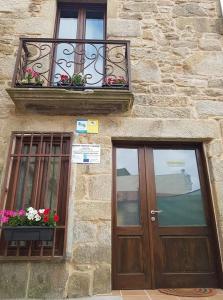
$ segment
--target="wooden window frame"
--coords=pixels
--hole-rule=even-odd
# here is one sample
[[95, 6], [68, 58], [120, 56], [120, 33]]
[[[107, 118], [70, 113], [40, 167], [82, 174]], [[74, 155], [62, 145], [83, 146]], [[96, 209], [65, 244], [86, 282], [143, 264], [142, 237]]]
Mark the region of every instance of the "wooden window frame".
[[[77, 28], [77, 36], [72, 38], [75, 40], [85, 40], [86, 18], [86, 9], [89, 8], [98, 8], [103, 9], [104, 13], [104, 37], [103, 41], [107, 39], [107, 0], [106, 2], [102, 1], [102, 3], [96, 3], [93, 1], [89, 2], [91, 3], [83, 2], [85, 3], [81, 3], [78, 1], [72, 2], [68, 1], [64, 2], [65, 1], [61, 1], [57, 3], [57, 9], [54, 28], [54, 33], [53, 35], [54, 39], [58, 39], [58, 37], [60, 22], [61, 9], [65, 7], [70, 9], [73, 10], [77, 9], [78, 13]], [[51, 79], [53, 75], [55, 69], [55, 65], [53, 62], [56, 55], [56, 48], [55, 44], [52, 48], [52, 61], [49, 73], [49, 79]], [[75, 73], [79, 73], [81, 69], [81, 57], [77, 56], [77, 59], [76, 57], [78, 63], [75, 67]], [[79, 44], [78, 47], [78, 51], [80, 52], [84, 51], [85, 44]]]
[[93, 8], [98, 8], [103, 9], [104, 13], [104, 40], [108, 39], [107, 38], [107, 4], [105, 3], [84, 3], [77, 2], [73, 3], [68, 2], [68, 3], [63, 2], [59, 2], [57, 8], [54, 30], [54, 39], [58, 38], [59, 27], [60, 23], [60, 19], [61, 9], [65, 7], [69, 8], [72, 10], [76, 9], [78, 10], [77, 31], [77, 36], [72, 39], [85, 39], [86, 17], [86, 9]]
[[[28, 259], [32, 260], [41, 259], [46, 259], [60, 257], [65, 257], [67, 234], [67, 220], [68, 210], [69, 188], [71, 164], [71, 155], [72, 139], [73, 133], [69, 132], [12, 132], [7, 161], [6, 171], [1, 202], [0, 209], [19, 209], [16, 206], [16, 199], [18, 188], [18, 179], [21, 168], [21, 163], [22, 159], [27, 158], [26, 163], [23, 187], [23, 191], [20, 198], [22, 198], [22, 208], [26, 208], [25, 202], [28, 182], [27, 181], [30, 163], [30, 158], [36, 157], [31, 193], [31, 202], [27, 205], [37, 208], [46, 208], [44, 202], [47, 199], [50, 176], [49, 176], [52, 159], [58, 158], [58, 168], [56, 178], [57, 178], [55, 187], [56, 195], [54, 204], [54, 208], [60, 216], [60, 220], [54, 231], [54, 237], [51, 244], [42, 242], [26, 242], [25, 246], [18, 242], [11, 244], [4, 241], [3, 232], [0, 225], [0, 259]], [[23, 151], [26, 144], [29, 147], [27, 153]], [[33, 144], [37, 145], [36, 151], [32, 152]], [[55, 145], [58, 153], [53, 152]]]

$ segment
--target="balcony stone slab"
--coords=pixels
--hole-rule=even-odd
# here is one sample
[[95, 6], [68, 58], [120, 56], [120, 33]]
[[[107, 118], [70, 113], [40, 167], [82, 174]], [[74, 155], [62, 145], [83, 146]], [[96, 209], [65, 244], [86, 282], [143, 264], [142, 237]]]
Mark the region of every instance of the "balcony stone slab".
[[38, 113], [48, 115], [74, 115], [97, 114], [105, 114], [125, 112], [131, 109], [133, 102], [133, 94], [129, 90], [101, 89], [97, 89], [73, 90], [57, 88], [8, 88], [7, 91], [18, 110], [22, 112], [27, 112]]

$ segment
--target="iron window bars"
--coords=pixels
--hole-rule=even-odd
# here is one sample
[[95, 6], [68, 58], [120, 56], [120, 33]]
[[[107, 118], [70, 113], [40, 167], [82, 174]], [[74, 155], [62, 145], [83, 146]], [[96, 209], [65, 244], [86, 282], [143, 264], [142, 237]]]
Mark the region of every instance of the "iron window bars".
[[1, 208], [12, 210], [33, 206], [37, 209], [42, 208], [50, 208], [56, 211], [60, 219], [54, 233], [54, 237], [52, 242], [36, 241], [30, 241], [6, 242], [3, 236], [3, 230], [1, 230], [0, 243], [0, 257], [23, 257], [32, 259], [41, 258], [46, 258], [60, 256], [64, 256], [65, 252], [68, 196], [68, 190], [70, 169], [71, 139], [72, 133], [60, 133], [34, 132], [30, 133], [26, 132], [20, 133], [15, 131], [12, 136], [8, 159], [8, 163], [4, 185], [5, 189], [2, 199]]

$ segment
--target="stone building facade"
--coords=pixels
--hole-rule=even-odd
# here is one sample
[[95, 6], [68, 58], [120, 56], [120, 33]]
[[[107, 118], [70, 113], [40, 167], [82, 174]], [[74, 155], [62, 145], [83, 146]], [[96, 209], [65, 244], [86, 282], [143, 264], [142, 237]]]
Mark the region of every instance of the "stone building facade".
[[[0, 260], [0, 298], [26, 297], [35, 298], [50, 298], [73, 297], [106, 293], [111, 291], [111, 226], [112, 216], [111, 212], [112, 186], [112, 140], [121, 140], [202, 142], [206, 158], [219, 240], [221, 252], [223, 248], [223, 111], [223, 22], [219, 0], [152, 0], [107, 0], [107, 39], [130, 40], [130, 55], [134, 102], [133, 106], [128, 112], [105, 115], [101, 114], [92, 115], [99, 120], [99, 134], [85, 135], [74, 134], [73, 143], [95, 143], [101, 145], [101, 163], [86, 165], [72, 164], [69, 193], [68, 216], [68, 233], [66, 249], [66, 260], [60, 261]], [[0, 180], [3, 194], [7, 158], [11, 133], [14, 131], [73, 132], [78, 115], [48, 115], [32, 112], [22, 112], [17, 109], [6, 91], [11, 84], [20, 37], [53, 37], [57, 4], [57, 0], [0, 0], [0, 84], [1, 88], [0, 99]]]

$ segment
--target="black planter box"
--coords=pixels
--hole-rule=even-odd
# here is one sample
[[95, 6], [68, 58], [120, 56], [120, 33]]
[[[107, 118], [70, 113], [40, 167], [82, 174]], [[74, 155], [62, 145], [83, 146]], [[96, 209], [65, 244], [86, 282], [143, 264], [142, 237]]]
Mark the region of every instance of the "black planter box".
[[65, 83], [57, 82], [57, 87], [62, 87], [76, 89], [84, 89], [85, 85], [83, 84], [78, 85], [73, 83]]
[[72, 87], [72, 84], [71, 83], [67, 83], [57, 82], [57, 86], [60, 87]]
[[124, 89], [128, 88], [128, 85], [126, 84], [109, 84], [111, 85], [107, 84], [103, 84], [102, 87], [105, 88], [115, 88], [113, 89], [117, 88], [120, 89]]
[[45, 241], [52, 241], [54, 232], [54, 228], [50, 227], [36, 226], [21, 226], [15, 227], [5, 226], [4, 228], [3, 226], [4, 237], [6, 241], [40, 241], [38, 240]]
[[41, 87], [44, 85], [41, 83], [16, 83], [16, 86], [19, 87], [24, 88], [22, 87], [30, 88]]

